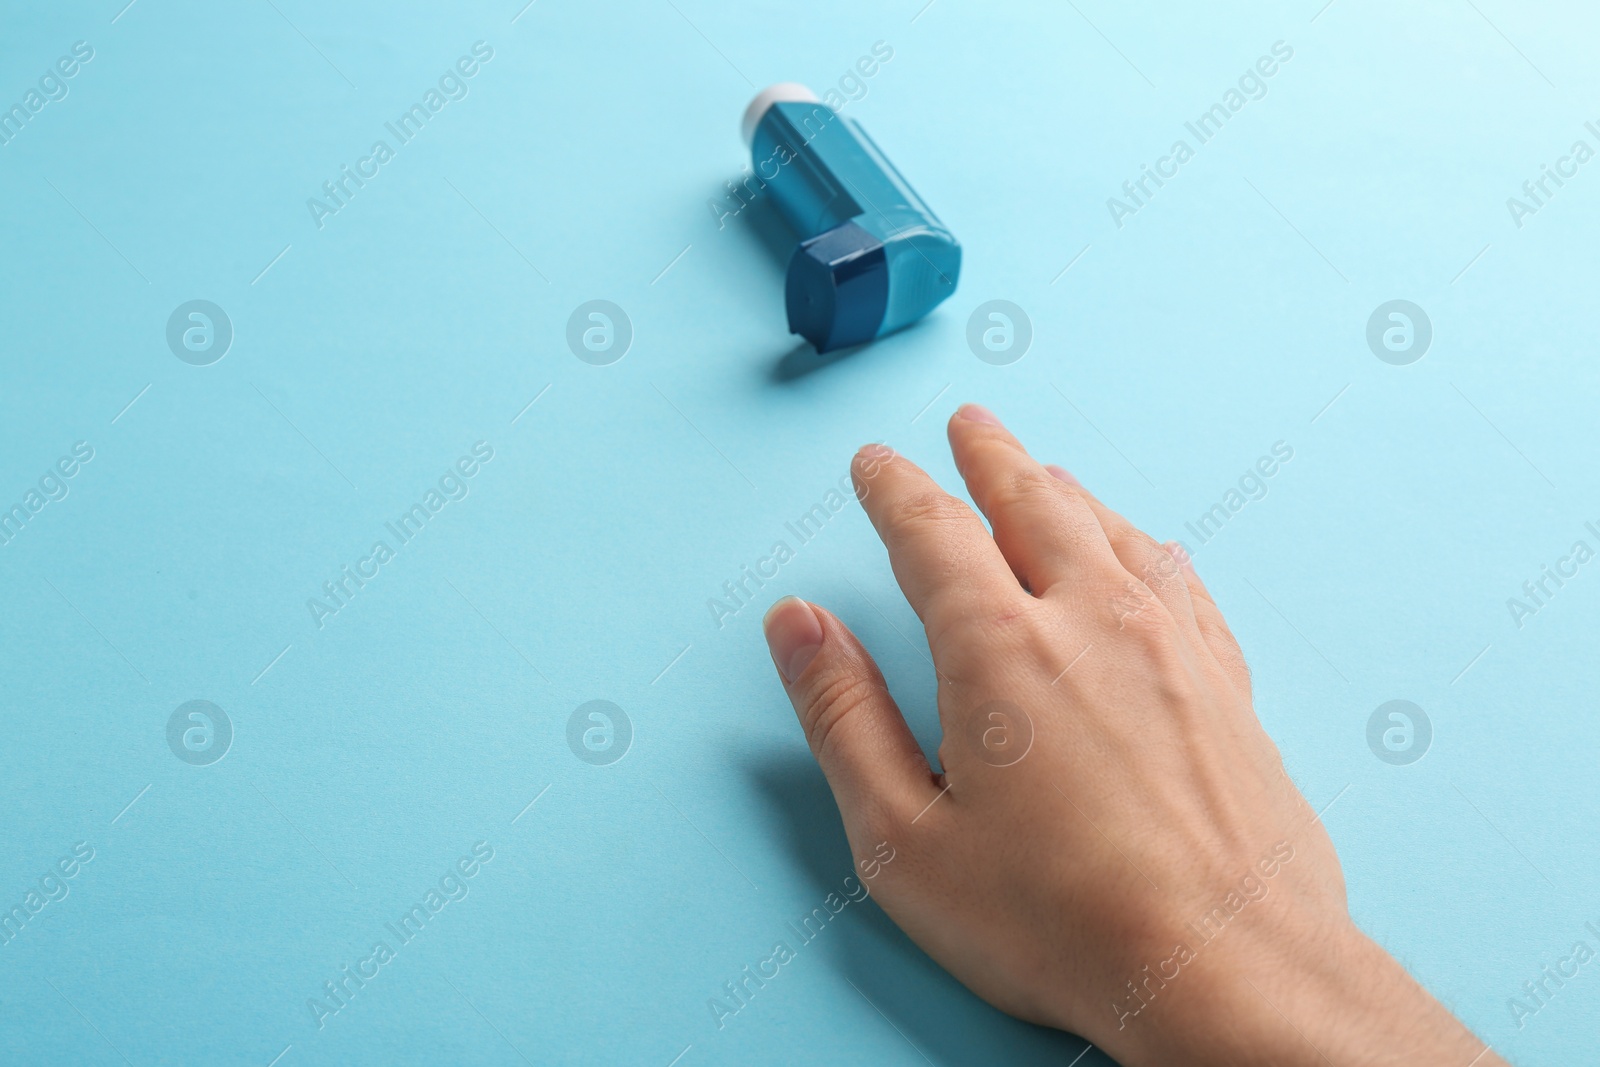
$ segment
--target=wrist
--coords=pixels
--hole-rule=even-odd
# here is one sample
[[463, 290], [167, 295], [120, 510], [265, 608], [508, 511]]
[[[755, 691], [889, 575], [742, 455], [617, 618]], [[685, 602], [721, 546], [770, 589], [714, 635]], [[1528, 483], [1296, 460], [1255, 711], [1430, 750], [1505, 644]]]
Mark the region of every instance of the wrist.
[[1180, 971], [1181, 977], [1162, 988], [1136, 1020], [1122, 1020], [1107, 1049], [1131, 1067], [1176, 1063], [1238, 1067], [1273, 1064], [1282, 1067], [1325, 1067], [1330, 1063], [1360, 1063], [1383, 1067], [1435, 1062], [1490, 1067], [1502, 1062], [1407, 973], [1403, 967], [1346, 918], [1330, 923], [1256, 930], [1232, 943], [1209, 943]]

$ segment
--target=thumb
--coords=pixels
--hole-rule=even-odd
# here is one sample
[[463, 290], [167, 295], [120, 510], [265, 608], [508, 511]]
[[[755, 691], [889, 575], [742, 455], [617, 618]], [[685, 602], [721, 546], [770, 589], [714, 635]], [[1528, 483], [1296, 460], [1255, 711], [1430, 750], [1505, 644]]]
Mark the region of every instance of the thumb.
[[772, 656], [813, 752], [830, 785], [849, 832], [875, 825], [904, 825], [936, 796], [939, 789], [926, 759], [888, 691], [879, 669], [853, 634], [834, 615], [791, 595], [772, 605], [762, 622]]

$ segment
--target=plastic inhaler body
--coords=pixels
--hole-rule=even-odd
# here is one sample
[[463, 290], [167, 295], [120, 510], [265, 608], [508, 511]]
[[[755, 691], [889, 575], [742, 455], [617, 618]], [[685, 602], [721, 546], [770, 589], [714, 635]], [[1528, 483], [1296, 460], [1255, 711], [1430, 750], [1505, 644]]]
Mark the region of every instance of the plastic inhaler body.
[[761, 92], [746, 111], [744, 129], [757, 177], [767, 186], [778, 210], [801, 238], [787, 269], [786, 304], [790, 332], [803, 336], [820, 353], [864, 343], [916, 321], [956, 291], [961, 259], [960, 245], [856, 121], [842, 117], [803, 86], [784, 82]]

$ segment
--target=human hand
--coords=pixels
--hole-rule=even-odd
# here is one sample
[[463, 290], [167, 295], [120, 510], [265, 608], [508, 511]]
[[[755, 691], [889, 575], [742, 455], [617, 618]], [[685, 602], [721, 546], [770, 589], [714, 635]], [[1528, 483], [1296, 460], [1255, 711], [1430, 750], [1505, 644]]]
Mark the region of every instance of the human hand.
[[1127, 1064], [1503, 1064], [1350, 921], [1339, 860], [1319, 818], [1294, 786], [1253, 710], [1250, 676], [1238, 643], [1181, 549], [1158, 543], [1101, 503], [1062, 468], [1040, 466], [990, 412], [968, 404], [948, 424], [955, 464], [993, 530], [913, 464], [880, 445], [863, 447], [852, 467], [859, 497], [886, 547], [898, 582], [923, 624], [936, 674], [942, 774], [931, 770], [869, 655], [837, 617], [791, 596], [775, 604], [764, 621], [775, 664], [839, 806], [854, 855], [865, 862], [887, 840], [897, 856], [873, 881], [874, 896], [908, 935], [980, 997], [1021, 1018], [1079, 1033]]

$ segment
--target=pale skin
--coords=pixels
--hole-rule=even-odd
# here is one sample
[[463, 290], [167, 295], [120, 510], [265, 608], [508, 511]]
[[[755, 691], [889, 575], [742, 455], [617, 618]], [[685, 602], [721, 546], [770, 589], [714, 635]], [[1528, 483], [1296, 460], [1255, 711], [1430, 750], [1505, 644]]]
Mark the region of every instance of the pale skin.
[[[1128, 1067], [1281, 1065], [1504, 1067], [1504, 1063], [1351, 920], [1338, 856], [1317, 814], [1297, 790], [1253, 710], [1251, 678], [1236, 638], [1180, 547], [1160, 544], [1101, 503], [1061, 467], [1041, 465], [986, 409], [968, 404], [948, 424], [954, 462], [987, 523], [908, 460], [879, 445], [862, 448], [851, 465], [858, 496], [886, 547], [895, 576], [924, 627], [937, 679], [941, 774], [932, 771], [867, 651], [834, 614], [794, 597], [778, 601], [764, 620], [774, 662], [839, 807], [854, 857], [874, 871], [872, 896], [912, 939], [981, 998], [1017, 1017], [1082, 1035]], [[893, 863], [871, 866], [880, 841], [894, 848]]]

